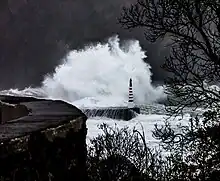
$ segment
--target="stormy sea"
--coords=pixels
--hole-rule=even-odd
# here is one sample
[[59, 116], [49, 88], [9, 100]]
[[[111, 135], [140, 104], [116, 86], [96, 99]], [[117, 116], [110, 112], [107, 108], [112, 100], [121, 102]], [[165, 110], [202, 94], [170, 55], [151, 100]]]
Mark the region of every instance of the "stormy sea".
[[[144, 61], [147, 57], [147, 52], [143, 51], [138, 41], [133, 40], [125, 42], [121, 45], [118, 36], [110, 37], [107, 43], [101, 44], [90, 45], [81, 50], [74, 50], [69, 52], [63, 59], [61, 64], [57, 66], [54, 73], [52, 74], [45, 75], [41, 87], [28, 87], [23, 90], [13, 89], [1, 91], [0, 93], [8, 95], [31, 96], [39, 98], [60, 99], [72, 104], [82, 110], [86, 108], [103, 107], [111, 109], [111, 107], [119, 106], [126, 106], [128, 102], [128, 82], [131, 77], [133, 81], [133, 87], [134, 101], [135, 105], [141, 108], [141, 114], [129, 121], [118, 120], [102, 117], [98, 117], [88, 118], [87, 122], [88, 132], [87, 136], [88, 140], [101, 132], [97, 126], [102, 123], [106, 123], [110, 125], [114, 125], [117, 124], [119, 128], [126, 126], [139, 128], [144, 130], [147, 140], [150, 145], [154, 145], [158, 143], [152, 136], [152, 132], [155, 124], [162, 125], [168, 117], [165, 107], [159, 100], [167, 99], [162, 85], [153, 85], [151, 78], [151, 66]], [[180, 124], [187, 124], [191, 114], [192, 109], [185, 109], [184, 115], [177, 116], [175, 119], [170, 119], [171, 126], [177, 126]]]

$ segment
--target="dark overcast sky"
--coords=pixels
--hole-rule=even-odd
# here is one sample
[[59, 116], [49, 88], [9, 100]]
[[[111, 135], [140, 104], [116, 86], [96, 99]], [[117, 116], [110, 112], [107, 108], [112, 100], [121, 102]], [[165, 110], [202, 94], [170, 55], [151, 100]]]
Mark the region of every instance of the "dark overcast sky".
[[59, 64], [61, 59], [69, 49], [74, 49], [81, 48], [86, 44], [93, 42], [102, 41], [114, 34], [118, 34], [121, 39], [129, 39], [134, 38], [139, 40], [142, 46], [147, 52], [148, 57], [147, 62], [149, 62], [153, 69], [153, 80], [158, 81], [162, 80], [165, 74], [161, 71], [160, 66], [163, 61], [164, 49], [158, 45], [151, 45], [145, 40], [141, 29], [130, 32], [121, 28], [117, 21], [117, 17], [119, 17], [122, 6], [131, 4], [134, 0], [48, 0], [2, 0], [0, 3], [0, 89], [15, 88], [22, 88], [26, 86], [30, 86], [39, 85], [42, 80], [44, 75], [54, 70], [55, 66]]

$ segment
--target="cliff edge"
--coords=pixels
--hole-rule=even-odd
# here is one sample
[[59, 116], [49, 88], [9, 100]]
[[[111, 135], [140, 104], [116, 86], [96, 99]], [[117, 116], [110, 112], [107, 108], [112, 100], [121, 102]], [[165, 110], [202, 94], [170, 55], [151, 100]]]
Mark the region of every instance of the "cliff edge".
[[78, 108], [63, 101], [57, 100], [38, 99], [31, 97], [21, 97], [0, 95], [1, 106], [0, 117], [1, 121], [0, 130], [0, 177], [4, 179], [13, 180], [82, 180], [86, 180], [86, 132], [87, 134], [86, 121], [87, 117]]

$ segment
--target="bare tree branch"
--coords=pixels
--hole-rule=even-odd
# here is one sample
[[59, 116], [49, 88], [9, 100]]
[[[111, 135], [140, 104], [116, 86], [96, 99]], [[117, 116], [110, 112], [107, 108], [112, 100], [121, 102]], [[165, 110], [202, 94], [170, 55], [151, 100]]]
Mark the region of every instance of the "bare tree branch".
[[169, 95], [170, 105], [175, 105], [176, 107], [172, 110], [169, 108], [171, 114], [179, 114], [183, 108], [192, 105], [196, 107], [200, 105], [204, 106], [204, 107], [217, 106], [220, 100], [219, 90], [210, 86], [220, 81], [220, 31], [220, 2], [216, 0], [184, 0], [180, 1], [176, 0], [139, 0], [128, 8], [123, 8], [123, 10], [119, 21], [123, 27], [128, 29], [139, 28], [144, 28], [146, 39], [152, 42], [162, 39], [168, 38], [173, 42], [169, 45], [171, 49], [169, 57], [165, 57], [164, 69], [171, 73], [172, 76], [167, 79], [165, 88], [168, 95]]

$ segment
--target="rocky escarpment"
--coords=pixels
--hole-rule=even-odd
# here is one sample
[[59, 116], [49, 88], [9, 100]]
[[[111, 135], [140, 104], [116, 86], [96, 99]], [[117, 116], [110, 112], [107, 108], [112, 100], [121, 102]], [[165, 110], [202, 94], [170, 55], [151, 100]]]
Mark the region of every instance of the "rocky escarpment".
[[87, 176], [86, 171], [86, 120], [87, 118], [80, 110], [73, 106], [62, 101], [58, 101], [39, 99], [24, 97], [0, 96], [1, 104], [1, 113], [0, 138], [0, 178], [4, 180], [66, 180], [86, 180]]
[[22, 117], [26, 116], [32, 111], [25, 106], [26, 105], [18, 104], [12, 104], [5, 102], [4, 102], [0, 100], [0, 123], [3, 124], [7, 122], [8, 121]]

